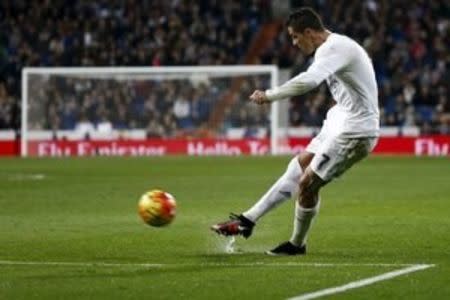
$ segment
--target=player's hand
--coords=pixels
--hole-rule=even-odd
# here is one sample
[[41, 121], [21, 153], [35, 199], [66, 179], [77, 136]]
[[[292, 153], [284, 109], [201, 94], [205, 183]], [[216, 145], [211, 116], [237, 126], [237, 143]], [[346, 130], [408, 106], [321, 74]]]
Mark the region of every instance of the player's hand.
[[255, 103], [260, 105], [265, 103], [269, 103], [270, 102], [267, 97], [264, 91], [259, 90], [255, 90], [251, 96], [249, 98], [251, 101]]

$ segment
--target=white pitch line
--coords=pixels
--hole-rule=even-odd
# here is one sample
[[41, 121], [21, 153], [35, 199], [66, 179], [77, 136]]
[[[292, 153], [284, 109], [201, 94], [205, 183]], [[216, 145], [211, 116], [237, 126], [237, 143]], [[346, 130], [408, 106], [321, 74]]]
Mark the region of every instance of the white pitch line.
[[411, 265], [412, 266], [393, 271], [376, 276], [356, 281], [351, 282], [347, 284], [335, 287], [325, 289], [314, 292], [304, 294], [294, 297], [287, 299], [290, 300], [304, 300], [313, 299], [329, 295], [331, 295], [347, 291], [351, 289], [359, 288], [365, 286], [373, 284], [377, 282], [386, 280], [403, 275], [414, 272], [427, 269], [435, 266], [436, 265], [424, 264]]
[[134, 267], [153, 268], [198, 266], [207, 267], [299, 267], [303, 266], [310, 267], [395, 267], [406, 266], [410, 267], [417, 266], [416, 264], [405, 264], [373, 263], [313, 263], [315, 262], [307, 263], [297, 263], [293, 262], [279, 263], [267, 263], [263, 262], [247, 263], [199, 263], [177, 264], [167, 264], [145, 263], [118, 263], [96, 262], [62, 262], [40, 261], [22, 261], [0, 260], [0, 265], [24, 265], [47, 266], [62, 266], [85, 267]]
[[28, 181], [26, 180], [35, 181], [42, 180], [46, 179], [46, 176], [47, 175], [38, 173], [39, 174], [14, 174], [7, 176], [7, 179], [11, 181]]
[[113, 263], [97, 262], [61, 262], [39, 261], [18, 261], [0, 260], [0, 265], [20, 265], [53, 266], [63, 266], [86, 267], [143, 267], [156, 268], [160, 268], [166, 266], [163, 264], [146, 263], [134, 264]]

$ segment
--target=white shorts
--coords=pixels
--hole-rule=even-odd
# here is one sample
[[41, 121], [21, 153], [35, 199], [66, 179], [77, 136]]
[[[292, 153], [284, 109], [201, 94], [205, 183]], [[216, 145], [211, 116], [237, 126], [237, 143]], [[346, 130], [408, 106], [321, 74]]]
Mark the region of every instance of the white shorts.
[[374, 137], [351, 138], [340, 135], [327, 136], [327, 132], [322, 130], [309, 144], [306, 149], [306, 151], [315, 154], [310, 164], [311, 169], [323, 180], [327, 182], [339, 176], [347, 170], [354, 164], [368, 155], [377, 144], [378, 138]]

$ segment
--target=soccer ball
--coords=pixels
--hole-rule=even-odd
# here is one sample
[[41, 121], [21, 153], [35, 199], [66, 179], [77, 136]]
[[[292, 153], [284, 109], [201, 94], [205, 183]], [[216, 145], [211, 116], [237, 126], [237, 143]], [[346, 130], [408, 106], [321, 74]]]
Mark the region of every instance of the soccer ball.
[[174, 197], [170, 194], [161, 190], [151, 190], [142, 195], [139, 201], [138, 206], [138, 212], [143, 221], [149, 225], [153, 226], [158, 227], [164, 226], [172, 222], [175, 216], [176, 212], [176, 201]]

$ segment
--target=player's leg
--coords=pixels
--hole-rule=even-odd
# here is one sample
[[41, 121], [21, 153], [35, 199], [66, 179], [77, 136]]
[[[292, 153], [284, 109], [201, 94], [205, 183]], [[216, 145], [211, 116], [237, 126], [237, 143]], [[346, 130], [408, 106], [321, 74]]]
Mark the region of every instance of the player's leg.
[[[290, 240], [283, 243], [271, 250], [266, 252], [268, 255], [291, 255], [306, 254], [306, 236], [312, 223], [313, 219], [317, 213], [319, 208], [319, 201], [318, 190], [323, 184], [319, 177], [313, 172], [309, 166], [316, 159], [318, 153], [320, 153], [322, 148], [328, 137], [326, 125], [324, 126], [321, 131], [309, 144], [306, 149], [307, 152], [314, 153], [313, 157], [304, 168], [305, 172], [302, 175], [299, 181], [299, 187], [300, 191], [299, 196], [295, 204], [295, 215], [293, 225], [293, 232]], [[316, 193], [313, 189], [317, 189]]]
[[272, 186], [250, 209], [243, 213], [245, 217], [253, 222], [255, 222], [268, 212], [286, 200], [296, 196], [299, 191], [299, 183], [304, 169], [306, 169], [314, 156], [314, 153], [303, 152], [291, 160], [285, 172]]
[[231, 219], [232, 220], [214, 225], [210, 228], [220, 234], [229, 235], [241, 234], [245, 237], [249, 237], [251, 235], [253, 227], [257, 220], [283, 202], [297, 194], [299, 189], [299, 184], [303, 171], [310, 163], [314, 155], [314, 153], [304, 152], [292, 159], [284, 173], [272, 186], [251, 208], [240, 215], [231, 215]]
[[319, 189], [333, 179], [339, 176], [360, 160], [367, 156], [373, 148], [375, 144], [375, 139], [350, 139], [337, 137], [325, 142], [321, 150], [313, 160], [300, 181], [300, 189], [299, 200], [296, 204], [296, 208], [294, 226], [294, 231], [290, 240], [291, 243], [297, 246], [302, 246], [306, 244], [307, 234], [310, 228], [312, 220], [318, 213], [320, 202]]
[[335, 137], [325, 141], [302, 176], [300, 182], [300, 190], [298, 202], [296, 204], [293, 234], [288, 242], [284, 242], [277, 247], [266, 253], [273, 255], [293, 255], [306, 253], [306, 239], [313, 220], [318, 212], [320, 203], [319, 192], [320, 188], [347, 170], [357, 162], [366, 157], [376, 144], [376, 138], [365, 138], [355, 139]]
[[305, 151], [301, 153], [290, 162], [285, 172], [280, 178], [262, 197], [255, 205], [241, 215], [231, 215], [229, 221], [213, 225], [211, 229], [220, 234], [227, 235], [234, 235], [241, 234], [245, 237], [249, 237], [256, 222], [259, 218], [285, 200], [298, 193], [300, 178], [314, 157], [316, 152], [320, 149], [321, 145], [326, 138], [326, 130], [322, 129], [320, 133], [310, 142]]
[[300, 247], [306, 245], [306, 238], [314, 217], [318, 214], [320, 205], [319, 189], [327, 183], [314, 173], [311, 168], [308, 168], [302, 177], [300, 183], [300, 192], [298, 200], [295, 205], [295, 214], [293, 232], [290, 241], [293, 245]]
[[318, 212], [320, 204], [319, 189], [327, 183], [319, 177], [309, 166], [305, 171], [300, 180], [300, 190], [298, 198], [298, 201], [296, 201], [295, 210], [294, 226], [292, 235], [289, 241], [283, 243], [271, 250], [266, 252], [268, 255], [291, 255], [306, 254], [306, 239], [314, 218]]

